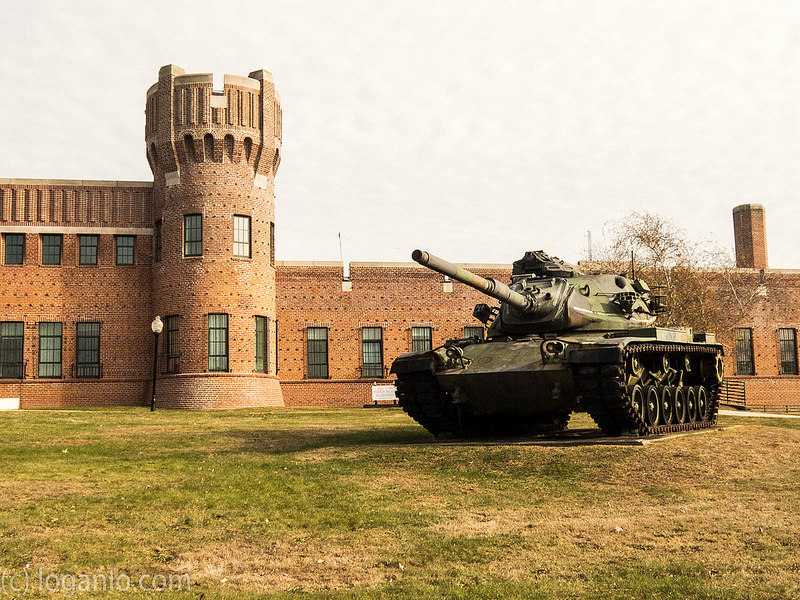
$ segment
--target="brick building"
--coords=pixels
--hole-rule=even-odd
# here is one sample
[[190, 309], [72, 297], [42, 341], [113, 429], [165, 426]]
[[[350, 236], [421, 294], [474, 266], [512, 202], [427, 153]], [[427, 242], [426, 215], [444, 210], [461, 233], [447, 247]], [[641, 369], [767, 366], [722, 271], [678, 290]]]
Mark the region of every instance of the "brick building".
[[[482, 324], [471, 317], [473, 305], [483, 300], [480, 293], [412, 263], [352, 263], [346, 277], [341, 263], [274, 261], [274, 178], [280, 162], [281, 104], [268, 71], [255, 71], [247, 77], [225, 75], [223, 90], [214, 90], [211, 74], [188, 74], [168, 64], [147, 93], [145, 138], [153, 182], [0, 179], [0, 284], [0, 399], [18, 399], [22, 407], [149, 404], [153, 363], [152, 319], [159, 314], [165, 321], [158, 348], [158, 405], [163, 407], [206, 408], [289, 405], [360, 405], [370, 400], [372, 384], [390, 384], [387, 373], [391, 360], [404, 351], [434, 347], [453, 337], [483, 334]], [[749, 402], [800, 405], [796, 330], [800, 321], [800, 272], [768, 270], [764, 208], [756, 204], [734, 208], [737, 267], [758, 281], [758, 292], [736, 334], [736, 348], [727, 352], [726, 373], [731, 381], [745, 382]], [[510, 265], [465, 265], [479, 274], [508, 281]]]

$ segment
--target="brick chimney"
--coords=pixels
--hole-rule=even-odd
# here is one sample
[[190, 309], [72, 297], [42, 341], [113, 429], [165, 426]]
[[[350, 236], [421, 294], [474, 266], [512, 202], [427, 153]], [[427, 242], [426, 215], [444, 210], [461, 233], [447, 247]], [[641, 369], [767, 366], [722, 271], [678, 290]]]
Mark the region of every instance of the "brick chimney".
[[737, 206], [733, 210], [734, 236], [735, 244], [736, 268], [768, 269], [765, 210], [761, 204], [746, 204]]

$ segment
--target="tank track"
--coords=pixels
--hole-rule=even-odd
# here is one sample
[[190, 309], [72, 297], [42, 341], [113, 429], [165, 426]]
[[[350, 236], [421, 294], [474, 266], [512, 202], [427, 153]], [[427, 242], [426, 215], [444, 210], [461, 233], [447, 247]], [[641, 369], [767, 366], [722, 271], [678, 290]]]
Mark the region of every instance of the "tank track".
[[707, 407], [705, 421], [650, 425], [635, 408], [627, 388], [627, 380], [625, 368], [630, 358], [637, 354], [658, 353], [677, 353], [698, 356], [716, 355], [720, 353], [717, 347], [679, 344], [649, 343], [638, 343], [627, 346], [624, 350], [621, 362], [607, 363], [592, 365], [582, 365], [576, 368], [575, 374], [580, 394], [581, 403], [603, 432], [610, 436], [618, 436], [624, 434], [645, 436], [710, 428], [716, 424], [719, 402], [719, 381], [707, 379], [703, 383], [707, 393]]
[[398, 374], [396, 385], [400, 405], [406, 413], [437, 438], [472, 438], [505, 437], [515, 435], [537, 435], [565, 430], [570, 417], [570, 413], [560, 413], [527, 419], [519, 415], [476, 415], [467, 408], [454, 403], [452, 397], [440, 386], [433, 373], [427, 371]]

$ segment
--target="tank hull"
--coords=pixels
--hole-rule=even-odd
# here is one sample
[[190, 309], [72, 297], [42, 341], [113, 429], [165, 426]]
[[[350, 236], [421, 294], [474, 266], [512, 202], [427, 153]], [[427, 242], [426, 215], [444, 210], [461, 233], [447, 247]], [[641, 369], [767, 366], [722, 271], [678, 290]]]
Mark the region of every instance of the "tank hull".
[[649, 435], [706, 428], [716, 423], [719, 385], [722, 379], [722, 348], [717, 344], [690, 341], [687, 331], [653, 328], [626, 336], [589, 334], [558, 338], [533, 336], [515, 340], [507, 339], [477, 343], [473, 340], [454, 340], [430, 352], [404, 354], [393, 363], [391, 371], [397, 375], [399, 404], [416, 420], [437, 437], [492, 437], [525, 433], [547, 433], [566, 427], [569, 414], [577, 409], [586, 410], [606, 435]]
[[455, 367], [436, 371], [436, 379], [444, 389], [481, 414], [501, 414], [540, 415], [558, 412], [569, 412], [575, 409], [577, 390], [570, 370], [560, 363], [545, 364], [540, 351], [541, 340], [519, 340], [469, 345], [464, 350], [464, 367], [458, 359]]

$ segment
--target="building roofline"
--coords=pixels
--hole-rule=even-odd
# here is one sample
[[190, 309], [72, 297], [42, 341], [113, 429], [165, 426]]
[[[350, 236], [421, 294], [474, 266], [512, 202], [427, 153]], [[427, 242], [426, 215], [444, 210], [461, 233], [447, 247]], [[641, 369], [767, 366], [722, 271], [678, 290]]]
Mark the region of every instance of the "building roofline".
[[0, 185], [41, 185], [62, 186], [85, 187], [130, 187], [153, 188], [153, 182], [139, 181], [94, 180], [53, 179], [17, 178], [0, 178]]
[[[414, 262], [369, 262], [358, 261], [349, 263], [350, 268], [401, 268], [405, 269], [410, 268], [428, 269]], [[289, 261], [276, 261], [276, 266], [283, 267], [336, 267], [341, 268], [344, 264], [339, 261]], [[508, 264], [458, 263], [453, 263], [462, 268], [477, 270], [484, 270], [488, 269], [495, 270], [510, 270], [512, 267]]]

